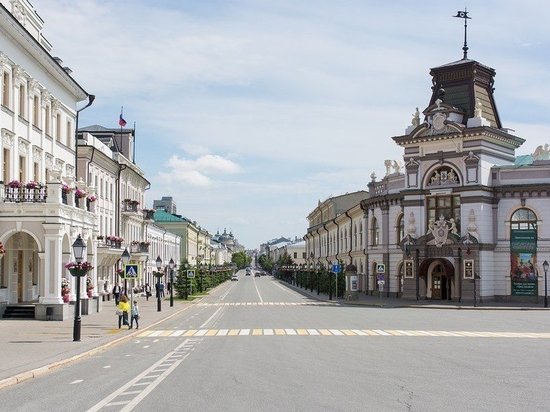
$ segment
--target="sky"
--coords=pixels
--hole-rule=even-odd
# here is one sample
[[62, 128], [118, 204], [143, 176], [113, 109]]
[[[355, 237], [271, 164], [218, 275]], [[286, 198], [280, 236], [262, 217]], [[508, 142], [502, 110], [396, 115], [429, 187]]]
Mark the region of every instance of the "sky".
[[[451, 17], [464, 8], [464, 2], [443, 1], [297, 0], [32, 0], [32, 4], [45, 22], [43, 34], [53, 46], [52, 54], [61, 58], [79, 84], [96, 98], [94, 105], [80, 113], [79, 124], [117, 127], [121, 106], [129, 126], [136, 125], [136, 162], [152, 185], [146, 194], [148, 208], [163, 196], [173, 196], [179, 213], [212, 233], [230, 231], [249, 250], [280, 236], [301, 238], [307, 231], [307, 215], [329, 197], [366, 189], [372, 172], [384, 176], [384, 159], [402, 160], [403, 153], [390, 137], [404, 134], [416, 108], [425, 109], [431, 96], [430, 68], [462, 59], [464, 20]], [[468, 2], [468, 57], [496, 69], [495, 98], [502, 124], [527, 141], [516, 151], [516, 155], [531, 154], [537, 146], [550, 141], [550, 43], [550, 4], [545, 1], [477, 0]]]

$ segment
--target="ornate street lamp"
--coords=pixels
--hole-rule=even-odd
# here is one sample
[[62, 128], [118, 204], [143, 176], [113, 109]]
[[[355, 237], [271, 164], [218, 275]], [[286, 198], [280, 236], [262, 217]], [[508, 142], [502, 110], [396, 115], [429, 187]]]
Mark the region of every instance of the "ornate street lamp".
[[161, 272], [162, 266], [162, 259], [158, 256], [155, 262], [156, 262], [157, 272], [154, 273], [154, 275], [157, 279], [156, 285], [157, 303], [157, 311], [160, 312], [161, 310], [161, 291], [160, 284], [161, 278], [163, 275], [162, 270]]
[[80, 341], [81, 331], [81, 318], [80, 295], [80, 279], [83, 274], [85, 275], [87, 271], [83, 271], [81, 266], [85, 253], [86, 249], [86, 245], [82, 238], [80, 233], [72, 246], [76, 262], [76, 267], [72, 270], [70, 269], [71, 274], [76, 278], [76, 297], [74, 317], [73, 332], [73, 341]]
[[174, 280], [173, 275], [175, 264], [173, 259], [171, 258], [169, 262], [170, 276], [170, 307], [173, 307], [174, 302], [173, 300]]
[[548, 261], [545, 260], [542, 265], [545, 275], [545, 290], [544, 307], [547, 308], [548, 308], [548, 304], [547, 285], [547, 273], [549, 268], [549, 264]]

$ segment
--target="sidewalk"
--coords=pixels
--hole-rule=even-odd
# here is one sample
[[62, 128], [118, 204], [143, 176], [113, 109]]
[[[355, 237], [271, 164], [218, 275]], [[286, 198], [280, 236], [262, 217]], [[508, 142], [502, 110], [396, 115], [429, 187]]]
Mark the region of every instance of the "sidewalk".
[[0, 389], [49, 372], [51, 370], [69, 363], [81, 358], [92, 355], [133, 336], [173, 316], [189, 307], [192, 303], [174, 299], [174, 306], [170, 307], [169, 299], [165, 298], [162, 302], [162, 312], [157, 312], [157, 300], [154, 298], [134, 297], [138, 302], [140, 310], [140, 328], [129, 330], [124, 326], [118, 330], [118, 318], [115, 313], [115, 305], [114, 300], [104, 302], [102, 311], [81, 317], [81, 342], [73, 342], [73, 329], [74, 321], [73, 317], [64, 321], [0, 320], [0, 346], [2, 350], [2, 361], [0, 365]]
[[413, 300], [391, 297], [387, 297], [387, 293], [383, 293], [382, 296], [377, 295], [367, 295], [363, 292], [358, 292], [357, 296], [357, 300], [348, 300], [341, 298], [337, 299], [333, 294], [333, 300], [329, 300], [329, 295], [322, 293], [318, 295], [315, 287], [313, 290], [301, 288], [280, 280], [280, 283], [287, 286], [308, 297], [323, 301], [330, 301], [344, 305], [352, 305], [367, 306], [385, 308], [412, 308], [435, 309], [474, 310], [550, 310], [549, 308], [544, 308], [542, 298], [540, 303], [526, 303], [504, 302], [485, 301], [481, 302], [477, 301], [475, 308], [472, 301], [463, 302], [439, 300]]

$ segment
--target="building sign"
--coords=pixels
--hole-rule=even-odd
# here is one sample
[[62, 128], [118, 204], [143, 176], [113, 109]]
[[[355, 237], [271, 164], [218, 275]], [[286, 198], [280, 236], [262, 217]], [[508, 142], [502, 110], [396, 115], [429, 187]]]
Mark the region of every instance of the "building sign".
[[536, 260], [537, 238], [537, 231], [534, 229], [511, 229], [511, 271], [510, 275], [511, 279], [511, 294], [514, 296], [538, 296], [538, 287], [537, 274], [535, 270]]
[[474, 260], [472, 259], [465, 259], [464, 261], [463, 274], [463, 278], [466, 279], [474, 279]]
[[350, 278], [350, 290], [353, 292], [357, 292], [358, 290], [358, 279], [357, 275], [351, 275]]
[[414, 260], [410, 259], [404, 261], [404, 268], [405, 266], [404, 277], [407, 278], [413, 278], [415, 277], [414, 270]]

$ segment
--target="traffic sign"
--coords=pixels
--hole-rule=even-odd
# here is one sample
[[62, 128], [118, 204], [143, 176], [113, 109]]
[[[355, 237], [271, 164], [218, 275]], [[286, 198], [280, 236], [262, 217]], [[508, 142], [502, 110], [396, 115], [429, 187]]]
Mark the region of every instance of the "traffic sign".
[[377, 279], [378, 283], [383, 282], [384, 282], [385, 279], [384, 274], [377, 274]]
[[135, 263], [131, 263], [133, 264], [125, 264], [123, 270], [123, 278], [126, 279], [138, 279], [139, 277], [139, 264]]
[[187, 278], [194, 278], [195, 276], [195, 270], [188, 270], [187, 273]]
[[379, 263], [376, 268], [377, 273], [383, 273], [381, 274], [385, 273], [385, 264]]
[[332, 270], [330, 270], [334, 273], [340, 273], [341, 271], [341, 265], [337, 264], [333, 264], [332, 266]]

